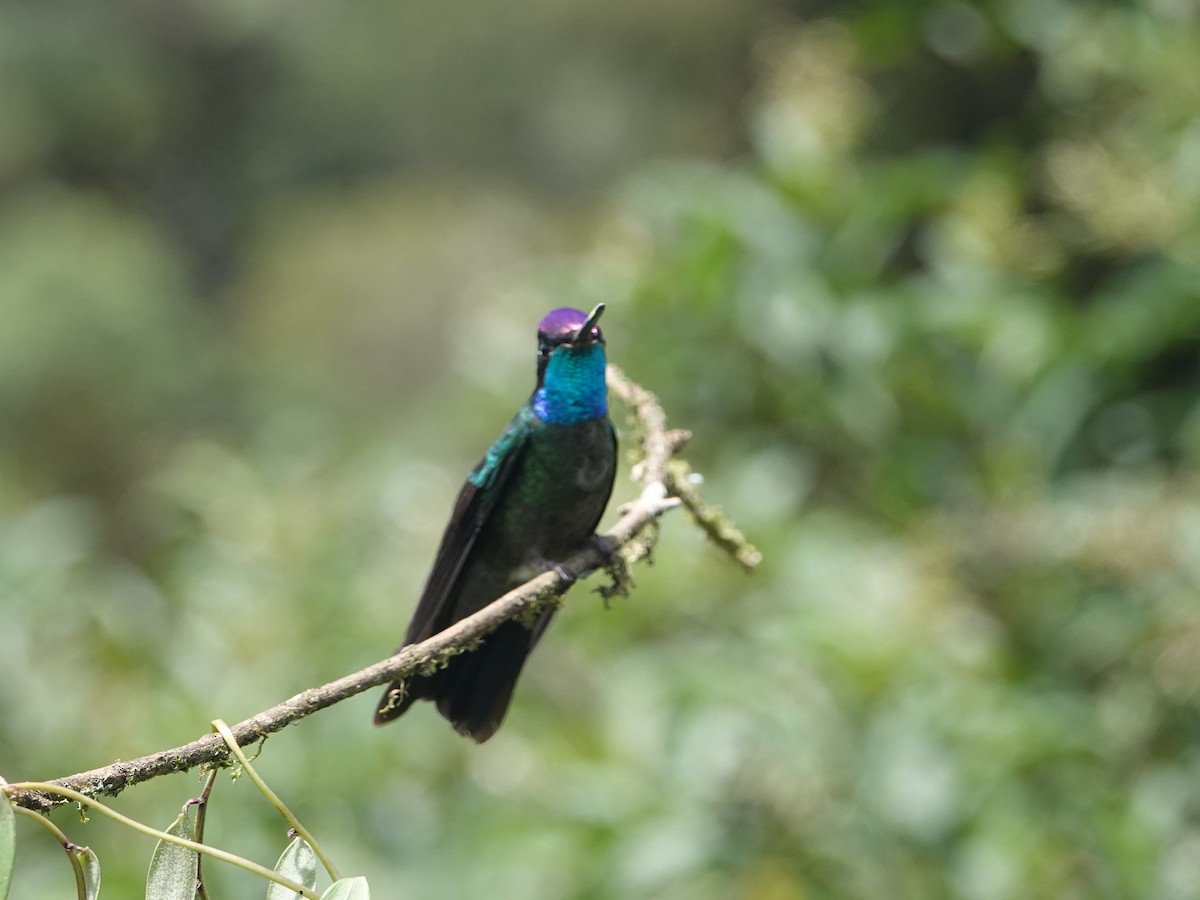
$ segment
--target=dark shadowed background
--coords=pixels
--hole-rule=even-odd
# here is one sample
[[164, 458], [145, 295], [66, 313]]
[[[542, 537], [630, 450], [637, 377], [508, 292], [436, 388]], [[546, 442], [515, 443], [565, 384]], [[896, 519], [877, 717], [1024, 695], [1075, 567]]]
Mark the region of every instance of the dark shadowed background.
[[[1191, 0], [797, 3], [769, 0], [358, 2], [48, 2], [0, 5], [0, 774], [10, 780], [55, 777], [180, 743], [387, 655], [401, 636], [462, 477], [533, 386], [535, 322], [551, 306], [605, 303], [610, 357], [662, 397], [673, 423], [696, 431], [689, 453], [710, 500], [723, 504], [766, 554], [760, 572], [746, 577], [675, 515], [634, 595], [609, 611], [580, 587], [528, 668], [505, 728], [483, 748], [462, 741], [426, 706], [384, 730], [370, 727], [374, 691], [270, 738], [257, 765], [348, 873], [367, 874], [375, 897], [700, 898], [1200, 898], [1200, 10]], [[220, 780], [209, 816], [209, 840], [270, 864], [286, 843], [283, 826], [246, 781]], [[63, 809], [55, 821], [100, 854], [106, 897], [139, 897], [152, 844], [102, 820]], [[72, 897], [71, 872], [46, 834], [21, 826], [15, 899]], [[116, 806], [164, 828], [200, 783], [188, 774], [130, 790]], [[209, 863], [214, 897], [262, 897], [265, 885]]]

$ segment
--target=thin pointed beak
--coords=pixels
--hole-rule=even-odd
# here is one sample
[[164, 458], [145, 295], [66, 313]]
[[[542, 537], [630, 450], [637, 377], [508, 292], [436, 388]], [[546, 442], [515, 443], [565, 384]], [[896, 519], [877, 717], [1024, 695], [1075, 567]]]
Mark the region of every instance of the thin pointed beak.
[[604, 303], [600, 303], [596, 305], [571, 342], [574, 345], [579, 344], [590, 337], [592, 329], [601, 317], [606, 308]]

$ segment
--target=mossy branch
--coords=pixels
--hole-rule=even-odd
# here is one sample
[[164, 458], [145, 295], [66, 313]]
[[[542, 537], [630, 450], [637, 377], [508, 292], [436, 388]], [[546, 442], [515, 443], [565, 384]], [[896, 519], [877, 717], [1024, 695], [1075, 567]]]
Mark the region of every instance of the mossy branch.
[[[615, 366], [609, 366], [607, 378], [611, 392], [630, 408], [640, 431], [640, 457], [633, 474], [643, 487], [638, 497], [621, 509], [620, 519], [599, 541], [561, 562], [568, 571], [590, 572], [604, 567], [620, 587], [626, 577], [625, 566], [647, 555], [657, 537], [656, 521], [665, 513], [683, 503], [714, 541], [747, 569], [756, 564], [760, 554], [722, 516], [706, 508], [683, 470], [673, 466], [673, 458], [689, 437], [687, 432], [667, 429], [665, 413], [652, 393], [627, 379]], [[465, 650], [507, 620], [529, 615], [559, 601], [573, 581], [551, 570], [537, 576], [424, 642], [404, 647], [393, 656], [330, 683], [304, 691], [229, 728], [239, 747], [249, 745], [310, 715], [370, 689], [441, 665], [450, 657]], [[227, 765], [231, 753], [220, 735], [210, 733], [181, 746], [53, 780], [52, 784], [90, 796], [112, 796], [133, 785], [161, 776], [204, 766]], [[20, 806], [44, 812], [65, 800], [46, 791], [13, 790], [12, 799]]]

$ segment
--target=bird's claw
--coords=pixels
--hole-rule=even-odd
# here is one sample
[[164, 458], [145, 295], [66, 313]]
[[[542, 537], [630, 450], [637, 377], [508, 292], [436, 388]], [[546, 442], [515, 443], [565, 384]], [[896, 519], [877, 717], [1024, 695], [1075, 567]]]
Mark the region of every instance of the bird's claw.
[[555, 562], [551, 564], [551, 570], [561, 579], [569, 585], [573, 584], [579, 578], [579, 574], [574, 568], [561, 563]]
[[610, 584], [600, 585], [595, 590], [602, 596], [606, 608], [609, 608], [609, 600], [615, 596], [628, 596], [630, 588], [634, 583], [628, 562], [618, 551], [619, 542], [610, 536], [594, 534], [586, 541], [586, 546], [602, 558], [599, 566], [580, 570], [561, 562], [553, 561], [546, 561], [546, 569], [553, 572], [568, 586], [602, 568], [606, 571], [612, 580]]

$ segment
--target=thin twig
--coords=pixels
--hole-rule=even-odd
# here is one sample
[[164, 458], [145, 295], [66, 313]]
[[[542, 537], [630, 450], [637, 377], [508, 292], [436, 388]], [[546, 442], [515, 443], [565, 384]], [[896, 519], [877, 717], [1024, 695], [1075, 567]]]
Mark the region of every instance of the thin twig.
[[222, 737], [230, 751], [238, 760], [242, 770], [266, 798], [280, 813], [291, 827], [292, 831], [307, 843], [309, 847], [325, 868], [332, 881], [337, 883], [341, 878], [341, 874], [321, 845], [284, 802], [265, 782], [233, 739], [227, 724], [223, 720], [217, 719], [212, 724], [215, 731]]
[[[541, 574], [427, 640], [403, 647], [396, 655], [317, 688], [308, 689], [229, 728], [238, 745], [245, 746], [364, 691], [436, 667], [506, 621], [555, 605], [573, 581], [551, 570]], [[638, 498], [623, 508], [620, 519], [596, 545], [590, 545], [560, 563], [566, 571], [587, 572], [612, 565], [612, 554], [632, 542], [663, 514], [681, 504], [671, 491], [669, 465], [673, 454], [686, 440], [686, 432], [668, 430], [664, 413], [653, 394], [625, 378], [616, 367], [610, 366], [607, 373], [610, 390], [631, 408], [641, 427], [644, 458], [634, 472], [643, 488]], [[231, 756], [220, 735], [210, 733], [181, 746], [54, 780], [48, 783], [90, 796], [116, 795], [127, 787], [167, 774], [186, 771], [200, 765], [225, 765]], [[15, 804], [44, 812], [64, 800], [50, 791], [10, 791]]]
[[[686, 462], [673, 458], [693, 436], [686, 429], [667, 430], [665, 414], [654, 394], [629, 380], [614, 366], [609, 365], [607, 373], [608, 388], [628, 406], [645, 432], [643, 439], [644, 459], [641, 463], [641, 479], [646, 486], [662, 484], [668, 494], [681, 500], [695, 521], [717, 546], [724, 550], [747, 571], [753, 570], [761, 561], [762, 554], [732, 522], [720, 507], [710, 507], [702, 499], [692, 472]], [[652, 540], [646, 548], [635, 548], [635, 553], [625, 557], [629, 562], [646, 555], [653, 544]]]
[[75, 877], [77, 892], [77, 896], [82, 900], [86, 897], [86, 880], [79, 856], [84, 849], [75, 844], [52, 822], [42, 814], [18, 806], [13, 810], [19, 815], [24, 816], [34, 821], [54, 835], [66, 852]]
[[669, 491], [680, 499], [696, 523], [715, 544], [725, 551], [746, 571], [752, 571], [762, 561], [762, 554], [731, 521], [721, 507], [706, 505], [697, 487], [697, 481], [690, 467], [684, 460], [671, 460], [669, 468]]
[[[204, 786], [199, 796], [188, 801], [184, 806], [184, 812], [191, 805], [196, 805], [196, 819], [194, 831], [194, 836], [197, 843], [204, 843], [204, 833], [210, 796], [215, 784], [218, 773], [218, 768], [211, 768], [208, 772]], [[198, 855], [196, 876], [197, 884], [197, 900], [209, 900], [209, 894], [205, 884], [202, 869], [203, 855]]]
[[280, 874], [252, 861], [220, 849], [153, 828], [122, 814], [100, 802], [90, 803], [92, 798], [54, 782], [18, 782], [13, 784], [18, 798], [23, 794], [43, 794], [49, 796], [61, 795], [68, 801], [72, 801], [95, 811], [139, 833], [189, 849], [196, 853], [207, 855], [248, 871], [270, 881], [278, 883], [311, 900], [319, 900], [319, 896], [314, 892]]

